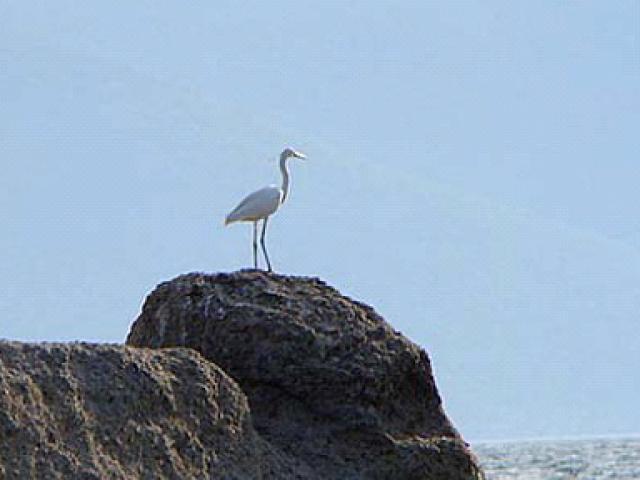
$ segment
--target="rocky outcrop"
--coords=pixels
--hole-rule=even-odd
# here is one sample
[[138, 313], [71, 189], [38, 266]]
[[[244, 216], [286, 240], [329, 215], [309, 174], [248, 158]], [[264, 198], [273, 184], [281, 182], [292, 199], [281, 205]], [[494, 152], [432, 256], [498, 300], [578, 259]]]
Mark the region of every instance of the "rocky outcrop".
[[253, 428], [246, 397], [235, 382], [219, 368], [192, 350], [183, 348], [160, 350], [129, 348], [121, 346], [82, 344], [24, 344], [16, 342], [0, 342], [0, 479], [151, 479], [204, 478], [227, 479], [293, 478], [304, 468], [281, 455], [257, 434]]
[[[236, 380], [248, 398], [253, 426], [281, 465], [296, 465], [295, 475], [257, 476], [249, 474], [246, 478], [353, 479], [474, 479], [482, 476], [471, 453], [444, 413], [426, 353], [388, 325], [372, 308], [346, 297], [317, 279], [289, 277], [252, 270], [218, 275], [189, 274], [160, 285], [148, 298], [127, 339], [127, 344], [140, 347], [190, 347], [220, 367]], [[250, 431], [250, 426], [243, 424], [243, 431]]]
[[30, 344], [0, 341], [0, 479], [234, 479], [239, 480], [284, 479], [317, 480], [333, 479], [466, 480], [483, 478], [471, 453], [444, 413], [426, 352], [392, 329], [372, 308], [347, 298], [317, 279], [288, 277], [256, 271], [217, 275], [189, 274], [160, 285], [148, 298], [126, 341], [130, 346], [85, 344]]

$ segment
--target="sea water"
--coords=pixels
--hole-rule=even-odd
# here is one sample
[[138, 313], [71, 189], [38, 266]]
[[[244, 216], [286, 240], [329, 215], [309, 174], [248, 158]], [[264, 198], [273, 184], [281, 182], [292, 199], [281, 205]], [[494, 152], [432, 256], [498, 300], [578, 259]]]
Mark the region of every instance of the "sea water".
[[487, 480], [567, 480], [571, 479], [588, 480], [614, 479], [619, 480], [640, 479], [640, 437], [634, 438], [607, 438], [568, 440], [546, 440], [494, 443], [480, 443], [472, 445], [486, 474]]

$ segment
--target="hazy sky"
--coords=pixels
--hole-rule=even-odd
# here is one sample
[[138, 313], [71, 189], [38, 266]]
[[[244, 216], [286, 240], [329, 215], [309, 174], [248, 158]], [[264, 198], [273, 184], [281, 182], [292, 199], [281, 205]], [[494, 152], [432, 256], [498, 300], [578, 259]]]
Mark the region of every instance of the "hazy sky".
[[0, 0], [0, 252], [0, 337], [25, 340], [81, 340], [122, 343], [147, 293], [159, 282], [189, 271], [226, 271], [251, 265], [250, 226], [222, 227], [224, 215], [249, 191], [279, 180], [275, 157], [286, 144], [307, 152], [310, 161], [293, 164], [291, 199], [272, 221], [268, 238], [273, 264], [279, 272], [320, 276], [343, 292], [375, 306], [387, 320], [429, 351], [448, 414], [470, 440], [640, 432], [640, 327], [640, 132], [640, 1], [487, 1], [93, 2]]

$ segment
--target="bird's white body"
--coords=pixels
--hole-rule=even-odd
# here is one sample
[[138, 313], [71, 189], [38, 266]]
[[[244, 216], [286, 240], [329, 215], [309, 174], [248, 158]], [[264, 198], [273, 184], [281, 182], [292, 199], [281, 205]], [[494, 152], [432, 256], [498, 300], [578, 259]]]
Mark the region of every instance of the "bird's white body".
[[283, 193], [282, 189], [274, 185], [270, 185], [252, 193], [242, 200], [234, 210], [228, 214], [225, 220], [225, 225], [239, 221], [250, 221], [254, 222], [265, 218], [276, 212], [283, 200]]
[[253, 232], [253, 245], [254, 267], [258, 269], [257, 254], [257, 225], [258, 221], [263, 220], [261, 239], [262, 248], [269, 271], [271, 271], [271, 265], [267, 253], [265, 243], [265, 235], [268, 218], [277, 211], [280, 206], [286, 200], [289, 189], [289, 175], [286, 163], [289, 158], [296, 158], [305, 159], [305, 155], [287, 147], [280, 155], [280, 169], [282, 176], [282, 187], [271, 185], [258, 190], [250, 194], [241, 201], [225, 218], [225, 225], [235, 222], [242, 221], [252, 222], [254, 225]]

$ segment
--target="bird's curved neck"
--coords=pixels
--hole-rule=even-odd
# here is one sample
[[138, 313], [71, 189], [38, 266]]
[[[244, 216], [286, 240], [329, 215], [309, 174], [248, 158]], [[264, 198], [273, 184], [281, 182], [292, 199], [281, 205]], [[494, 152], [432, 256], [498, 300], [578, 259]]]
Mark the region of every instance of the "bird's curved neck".
[[280, 169], [282, 176], [282, 188], [281, 186], [282, 194], [282, 198], [281, 203], [284, 203], [287, 197], [289, 188], [289, 173], [287, 169], [287, 157], [280, 157]]

